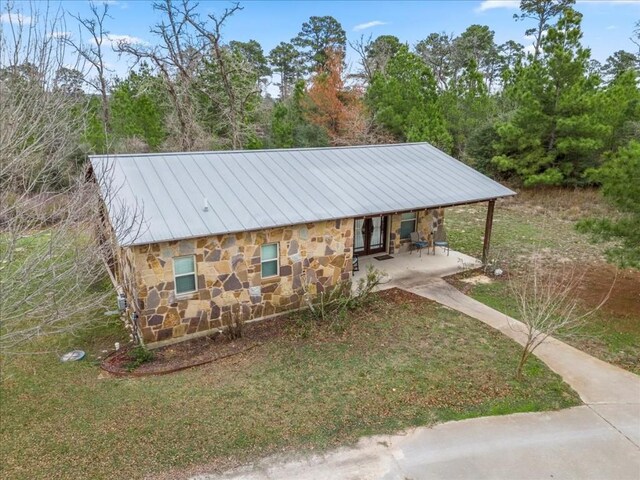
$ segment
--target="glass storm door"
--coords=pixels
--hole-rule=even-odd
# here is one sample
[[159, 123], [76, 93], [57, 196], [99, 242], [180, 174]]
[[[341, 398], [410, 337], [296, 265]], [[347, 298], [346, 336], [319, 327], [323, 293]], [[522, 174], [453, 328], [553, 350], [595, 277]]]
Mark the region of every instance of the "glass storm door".
[[387, 216], [374, 216], [376, 217], [359, 218], [354, 220], [354, 253], [360, 255], [367, 255], [386, 251]]

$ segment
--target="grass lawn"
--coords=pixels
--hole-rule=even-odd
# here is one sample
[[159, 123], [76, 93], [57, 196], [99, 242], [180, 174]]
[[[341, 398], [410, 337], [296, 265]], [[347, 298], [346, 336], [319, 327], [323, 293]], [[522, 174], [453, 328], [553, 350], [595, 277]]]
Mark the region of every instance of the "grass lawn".
[[[578, 233], [574, 228], [576, 220], [590, 216], [616, 216], [594, 191], [543, 190], [525, 192], [514, 199], [498, 203], [495, 212], [494, 228], [492, 236], [492, 258], [497, 259], [497, 265], [514, 275], [526, 266], [528, 258], [535, 253], [540, 254], [551, 269], [559, 262], [570, 261], [577, 262], [587, 270], [580, 294], [580, 301], [585, 310], [593, 308], [608, 292], [616, 272], [615, 267], [605, 263], [604, 254], [607, 245], [591, 243], [588, 236]], [[640, 374], [640, 272], [629, 270], [618, 270], [611, 297], [601, 310], [586, 319], [585, 325], [577, 335], [558, 335], [561, 339], [599, 358]], [[453, 207], [447, 211], [447, 224], [452, 248], [476, 256], [481, 255], [486, 206]], [[466, 292], [478, 300], [517, 318], [514, 302], [504, 279], [488, 284], [476, 284]]]
[[[607, 244], [595, 244], [590, 241], [590, 237], [575, 231], [575, 221], [588, 216], [614, 216], [615, 212], [609, 209], [600, 198], [598, 192], [589, 190], [543, 190], [539, 191], [525, 191], [513, 198], [500, 201], [496, 204], [491, 241], [491, 258], [517, 268], [534, 252], [545, 256], [552, 260], [571, 260], [589, 263], [604, 262], [604, 254]], [[446, 214], [447, 231], [452, 248], [478, 258], [482, 256], [483, 239], [487, 207], [485, 203], [448, 208]]]
[[527, 365], [525, 382], [513, 380], [520, 347], [480, 322], [412, 295], [393, 293], [380, 293], [371, 307], [353, 316], [345, 332], [338, 337], [326, 328], [316, 327], [305, 337], [300, 327], [291, 327], [256, 349], [212, 364], [166, 376], [139, 378], [113, 378], [102, 373], [92, 358], [122, 336], [120, 325], [109, 321], [76, 337], [50, 338], [39, 345], [40, 349], [59, 352], [75, 346], [89, 351], [89, 359], [73, 364], [60, 364], [53, 353], [13, 358], [4, 364], [1, 402], [0, 447], [4, 478], [135, 478], [162, 472], [183, 472], [199, 464], [222, 467], [276, 451], [320, 449], [349, 442], [363, 435], [397, 431], [409, 427], [477, 416], [564, 408], [581, 403], [575, 393], [536, 358]]
[[[630, 315], [616, 316], [604, 309], [587, 318], [583, 326], [577, 331], [569, 333], [559, 333], [557, 337], [585, 352], [640, 375], [640, 316], [633, 317]], [[477, 285], [468, 293], [474, 298], [498, 310], [516, 318], [518, 317], [516, 305], [505, 282], [492, 282], [494, 283]]]

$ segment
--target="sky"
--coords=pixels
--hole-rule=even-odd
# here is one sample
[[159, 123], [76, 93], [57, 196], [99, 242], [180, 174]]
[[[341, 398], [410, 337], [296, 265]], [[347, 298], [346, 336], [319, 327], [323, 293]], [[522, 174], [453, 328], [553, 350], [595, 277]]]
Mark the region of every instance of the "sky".
[[[302, 23], [312, 16], [332, 15], [341, 23], [347, 34], [348, 40], [353, 41], [365, 36], [393, 35], [412, 46], [433, 32], [460, 34], [471, 24], [488, 25], [495, 33], [495, 40], [499, 44], [511, 39], [528, 46], [532, 41], [524, 37], [524, 32], [532, 23], [513, 20], [513, 15], [518, 12], [519, 1], [506, 0], [356, 1], [343, 0], [327, 1], [254, 1], [241, 1], [242, 10], [229, 19], [224, 32], [224, 40], [258, 40], [266, 54], [281, 41], [288, 41], [299, 33]], [[591, 49], [593, 58], [603, 61], [616, 50], [637, 51], [637, 47], [630, 41], [635, 22], [640, 20], [640, 0], [602, 0], [578, 1], [576, 7], [583, 15], [583, 44]], [[152, 7], [152, 1], [134, 0], [107, 0], [111, 17], [108, 21], [108, 27], [113, 39], [131, 37], [149, 43], [156, 42], [149, 30], [159, 17]], [[61, 0], [62, 7], [71, 14], [85, 16], [89, 14], [89, 2], [85, 0]], [[107, 59], [114, 72], [120, 76], [125, 76], [131, 62], [110, 52]], [[221, 12], [230, 2], [200, 0], [201, 13]], [[357, 68], [357, 55], [349, 48], [346, 62], [353, 68]], [[72, 20], [68, 19], [67, 30], [78, 35]], [[6, 22], [6, 14], [0, 13], [0, 21]]]

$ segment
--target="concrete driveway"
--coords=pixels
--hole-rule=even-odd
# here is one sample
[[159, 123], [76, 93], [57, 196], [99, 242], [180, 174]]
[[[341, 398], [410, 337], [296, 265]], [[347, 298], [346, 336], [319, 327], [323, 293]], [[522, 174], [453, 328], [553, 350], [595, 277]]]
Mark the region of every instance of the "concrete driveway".
[[394, 480], [443, 479], [590, 479], [635, 480], [640, 478], [640, 449], [586, 405], [557, 412], [522, 414], [494, 417], [487, 417], [441, 424], [431, 428], [419, 428], [402, 435], [372, 437], [361, 440], [356, 447], [339, 449], [325, 454], [296, 459], [277, 457], [267, 458], [255, 464], [221, 475], [202, 475], [192, 478], [200, 480], [271, 480], [282, 479], [311, 480], [338, 479], [361, 480], [375, 479]]
[[[343, 448], [318, 455], [297, 458], [271, 457], [221, 475], [200, 475], [192, 478], [199, 480], [236, 479], [293, 479], [300, 480], [323, 479], [389, 479], [583, 479], [640, 480], [640, 377], [588, 355], [555, 339], [549, 339], [535, 351], [536, 355], [565, 380], [579, 394], [585, 405], [560, 411], [478, 418], [411, 430], [399, 435], [363, 438], [355, 447]], [[519, 342], [523, 341], [523, 326], [518, 321], [466, 296], [439, 278], [418, 278], [412, 276], [394, 279], [394, 285], [433, 300], [480, 320]]]

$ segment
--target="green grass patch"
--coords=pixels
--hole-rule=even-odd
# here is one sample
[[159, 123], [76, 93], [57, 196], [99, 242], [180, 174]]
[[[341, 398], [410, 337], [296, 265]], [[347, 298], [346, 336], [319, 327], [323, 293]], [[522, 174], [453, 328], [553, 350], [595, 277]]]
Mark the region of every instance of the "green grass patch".
[[[605, 311], [596, 311], [594, 314], [586, 317], [583, 324], [577, 331], [567, 332], [560, 332], [555, 336], [579, 349], [610, 363], [614, 364], [640, 375], [640, 318], [633, 318], [626, 316], [618, 316]], [[516, 303], [505, 281], [499, 281], [489, 284], [483, 284], [475, 285], [468, 293], [471, 297], [504, 313], [515, 318], [519, 317]]]
[[284, 449], [313, 450], [351, 442], [363, 435], [393, 432], [413, 426], [478, 416], [564, 408], [581, 403], [574, 392], [538, 360], [530, 362], [523, 383], [513, 379], [520, 347], [500, 334], [473, 319], [423, 300], [407, 303], [385, 294], [364, 312], [353, 314], [344, 332], [338, 336], [325, 327], [315, 326], [301, 337], [294, 326], [255, 350], [205, 366], [166, 376], [142, 378], [112, 378], [101, 373], [94, 356], [120, 339], [121, 329], [113, 320], [75, 337], [41, 339], [42, 346], [58, 352], [81, 347], [89, 353], [88, 361], [62, 365], [53, 354], [16, 358], [5, 364], [1, 406], [0, 451], [7, 478], [114, 478], [132, 478], [202, 464], [227, 465]]
[[[593, 244], [588, 236], [581, 234], [575, 230], [575, 222], [552, 210], [537, 208], [528, 204], [512, 202], [499, 202], [495, 209], [491, 243], [491, 259], [517, 267], [524, 263], [533, 253], [540, 253], [552, 259], [565, 261], [569, 260], [587, 262], [603, 261], [606, 246], [602, 244]], [[452, 249], [480, 258], [482, 253], [486, 214], [486, 205], [470, 205], [447, 209], [446, 216], [447, 230]]]

